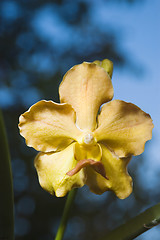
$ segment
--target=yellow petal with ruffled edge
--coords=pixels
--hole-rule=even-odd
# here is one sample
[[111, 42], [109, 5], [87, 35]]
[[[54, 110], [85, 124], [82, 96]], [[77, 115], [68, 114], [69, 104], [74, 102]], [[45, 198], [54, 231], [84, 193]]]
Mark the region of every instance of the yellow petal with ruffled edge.
[[36, 150], [46, 152], [59, 150], [64, 148], [76, 139], [81, 133], [75, 125], [75, 117], [76, 119], [75, 113], [73, 109], [70, 105], [66, 104], [58, 104], [51, 101], [44, 101], [44, 100], [35, 104], [26, 112], [20, 116], [20, 124], [19, 122], [20, 133], [26, 140], [26, 144], [36, 149]]
[[86, 177], [85, 176], [83, 169], [78, 172], [78, 173], [71, 177], [66, 174], [69, 171], [74, 168], [77, 163], [77, 162], [74, 157], [74, 147], [75, 143], [72, 143], [72, 144], [63, 150], [59, 152], [53, 153], [54, 152], [48, 153], [39, 153], [36, 158], [35, 161], [35, 166], [37, 170], [38, 175], [40, 184], [43, 188], [51, 194], [55, 195], [58, 197], [62, 197], [66, 195], [72, 188], [77, 187], [81, 187], [84, 185]]
[[109, 103], [104, 104], [98, 117], [98, 128], [95, 130], [94, 135], [98, 142], [101, 142], [107, 145], [111, 149], [120, 157], [126, 157], [132, 155], [137, 155], [141, 154], [144, 150], [144, 148], [146, 141], [151, 139], [152, 135], [152, 131], [153, 125], [151, 117], [139, 108], [133, 104], [118, 100], [114, 100]]
[[101, 67], [96, 64], [84, 62], [84, 63], [75, 66], [70, 69], [65, 75], [59, 89], [60, 97], [61, 102], [70, 103], [76, 112], [76, 122], [79, 127], [84, 130], [93, 130], [97, 127], [96, 119], [97, 113], [99, 109], [100, 105], [112, 99], [113, 95], [113, 88], [111, 80], [107, 72]]
[[100, 145], [102, 149], [102, 164], [104, 165], [106, 173], [108, 180], [103, 177], [99, 174], [98, 174], [92, 169], [87, 169], [86, 173], [87, 175], [87, 179], [86, 183], [89, 187], [91, 191], [97, 194], [101, 194], [108, 190], [112, 191], [121, 199], [123, 199], [129, 196], [132, 191], [132, 180], [128, 173], [126, 169], [127, 165], [129, 162], [130, 158], [119, 158], [102, 144], [100, 144]]

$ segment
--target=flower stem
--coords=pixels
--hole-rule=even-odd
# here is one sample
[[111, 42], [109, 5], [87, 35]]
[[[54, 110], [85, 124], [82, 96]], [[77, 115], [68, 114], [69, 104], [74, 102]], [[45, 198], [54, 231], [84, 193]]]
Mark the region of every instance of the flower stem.
[[7, 139], [2, 114], [0, 110], [0, 161], [0, 200], [1, 204], [0, 205], [0, 239], [11, 240], [15, 239], [14, 238], [14, 220], [13, 205], [14, 207], [13, 200], [13, 192], [12, 175], [11, 168], [10, 157]]
[[159, 224], [160, 224], [160, 203], [158, 203], [158, 204], [148, 209], [142, 213], [128, 221], [128, 222], [122, 225], [110, 232], [104, 237], [100, 240], [116, 240], [114, 239], [123, 240], [131, 240], [135, 238], [140, 235], [146, 231]]
[[70, 212], [72, 206], [77, 190], [76, 188], [75, 188], [71, 190], [68, 195], [67, 198], [64, 209], [61, 221], [56, 235], [55, 240], [62, 240], [63, 238], [64, 232], [66, 227]]

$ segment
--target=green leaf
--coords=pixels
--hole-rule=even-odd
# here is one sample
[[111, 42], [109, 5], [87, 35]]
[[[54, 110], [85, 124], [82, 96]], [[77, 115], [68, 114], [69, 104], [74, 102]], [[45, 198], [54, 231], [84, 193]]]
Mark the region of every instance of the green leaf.
[[13, 240], [14, 238], [14, 226], [13, 201], [13, 190], [12, 177], [11, 166], [9, 150], [7, 140], [5, 128], [1, 111], [0, 112], [0, 239], [9, 240]]

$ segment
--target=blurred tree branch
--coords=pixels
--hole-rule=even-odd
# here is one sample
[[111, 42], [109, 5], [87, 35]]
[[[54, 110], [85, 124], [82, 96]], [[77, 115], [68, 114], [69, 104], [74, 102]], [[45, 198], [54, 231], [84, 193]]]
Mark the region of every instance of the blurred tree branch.
[[160, 225], [160, 203], [158, 203], [158, 204], [148, 209], [144, 212], [133, 218], [126, 223], [122, 225], [110, 232], [103, 238], [100, 240], [116, 240], [114, 239], [123, 240], [131, 240], [135, 238], [140, 235], [146, 231], [147, 231], [153, 227], [158, 225], [159, 223]]

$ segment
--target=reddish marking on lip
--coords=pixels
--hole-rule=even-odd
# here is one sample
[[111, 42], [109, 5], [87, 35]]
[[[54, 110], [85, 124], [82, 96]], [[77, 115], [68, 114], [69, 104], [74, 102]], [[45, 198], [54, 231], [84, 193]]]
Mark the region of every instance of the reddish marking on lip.
[[67, 176], [72, 176], [79, 172], [82, 168], [89, 166], [91, 166], [95, 171], [101, 175], [106, 179], [108, 180], [110, 179], [106, 176], [106, 172], [104, 166], [101, 162], [90, 159], [82, 159], [84, 160], [80, 160], [75, 167], [76, 168], [74, 168], [65, 174], [69, 175]]

